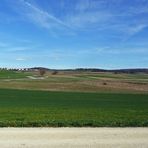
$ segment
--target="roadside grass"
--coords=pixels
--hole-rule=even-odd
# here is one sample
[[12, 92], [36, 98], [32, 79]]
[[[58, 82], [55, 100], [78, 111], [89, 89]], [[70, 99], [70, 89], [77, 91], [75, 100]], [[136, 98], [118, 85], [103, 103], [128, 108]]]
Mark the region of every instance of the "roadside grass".
[[148, 94], [133, 94], [111, 93], [99, 93], [65, 92], [58, 92], [38, 91], [16, 90], [4, 89], [0, 89], [0, 127], [82, 127], [86, 126], [93, 127], [144, 127], [142, 126], [148, 127]]

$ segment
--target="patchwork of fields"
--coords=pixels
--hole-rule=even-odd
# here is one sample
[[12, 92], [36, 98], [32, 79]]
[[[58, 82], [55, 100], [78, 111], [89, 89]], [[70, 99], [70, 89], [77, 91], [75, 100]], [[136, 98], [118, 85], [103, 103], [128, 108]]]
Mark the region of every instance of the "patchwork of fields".
[[148, 74], [138, 73], [140, 74], [121, 74], [107, 73], [77, 72], [60, 72], [56, 75], [52, 75], [51, 72], [47, 72], [45, 76], [41, 78], [37, 72], [16, 72], [8, 71], [6, 72], [0, 72], [0, 88], [4, 88], [11, 89], [15, 88], [18, 89], [37, 90], [58, 91], [66, 91], [87, 92], [104, 92], [104, 93], [108, 92], [112, 92], [117, 93], [115, 92], [128, 93], [147, 93], [148, 91]]
[[123, 74], [101, 73], [60, 73], [57, 75], [52, 75], [48, 72], [44, 78], [45, 79], [30, 79], [28, 76], [39, 78], [36, 73], [31, 73], [11, 72], [5, 73], [0, 72], [0, 127], [9, 127], [7, 126], [16, 127], [43, 127], [41, 126], [50, 127], [65, 127], [69, 126], [80, 127], [84, 126], [97, 127], [103, 127], [101, 126], [109, 127], [148, 126], [148, 74]]

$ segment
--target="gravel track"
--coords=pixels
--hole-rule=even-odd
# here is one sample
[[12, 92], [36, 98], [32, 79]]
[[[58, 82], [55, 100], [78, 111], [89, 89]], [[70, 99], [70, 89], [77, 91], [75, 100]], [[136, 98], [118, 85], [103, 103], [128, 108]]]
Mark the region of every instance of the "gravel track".
[[0, 131], [0, 148], [100, 148], [148, 148], [148, 128], [1, 128]]

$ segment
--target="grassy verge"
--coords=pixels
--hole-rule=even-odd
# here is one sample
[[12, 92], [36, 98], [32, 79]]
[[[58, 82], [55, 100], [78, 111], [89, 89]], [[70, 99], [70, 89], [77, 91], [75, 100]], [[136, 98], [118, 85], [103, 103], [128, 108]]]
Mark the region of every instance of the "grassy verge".
[[78, 127], [88, 126], [95, 127], [122, 127], [133, 126], [131, 127], [143, 126], [148, 127], [148, 94], [123, 94], [107, 93], [109, 94], [103, 93], [89, 93], [67, 92], [58, 92], [36, 91], [18, 90], [0, 89], [0, 127], [43, 127], [41, 126], [48, 127], [71, 127], [69, 126]]

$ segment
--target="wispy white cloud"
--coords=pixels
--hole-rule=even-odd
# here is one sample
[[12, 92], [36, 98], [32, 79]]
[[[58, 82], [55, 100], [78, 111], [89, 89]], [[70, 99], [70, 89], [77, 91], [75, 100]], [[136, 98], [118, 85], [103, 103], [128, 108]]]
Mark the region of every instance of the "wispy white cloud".
[[[36, 5], [31, 1], [21, 0], [17, 0], [18, 4], [16, 10], [18, 13], [22, 15], [22, 18], [28, 18], [23, 20], [25, 20], [29, 21], [39, 26], [47, 29], [56, 36], [56, 32], [60, 34], [61, 33], [66, 33], [70, 35], [75, 35], [77, 32], [82, 31], [86, 31], [90, 29], [98, 31], [98, 32], [104, 30], [112, 30], [112, 31], [120, 33], [119, 35], [124, 34], [128, 36], [131, 36], [141, 31], [147, 27], [148, 23], [148, 21], [142, 19], [139, 15], [143, 14], [144, 13], [148, 13], [148, 2], [144, 0], [139, 1], [135, 0], [133, 4], [126, 5], [124, 4], [125, 0], [109, 0], [111, 1], [105, 0], [98, 0], [100, 1], [92, 0], [81, 0], [75, 1], [73, 2], [73, 6], [67, 5], [64, 4], [68, 2], [61, 1], [61, 5], [59, 1], [59, 4], [61, 8], [61, 9], [50, 11], [52, 12], [45, 10], [42, 6], [42, 8], [37, 5]], [[57, 11], [62, 13], [56, 16], [57, 12]], [[67, 6], [71, 6], [68, 9]], [[120, 6], [123, 5], [123, 7]]]
[[26, 61], [28, 59], [22, 58], [16, 58], [16, 61]]
[[127, 47], [129, 48], [123, 47], [125, 48], [121, 47], [117, 48], [118, 47], [114, 48], [109, 47], [107, 48], [102, 49], [104, 48], [101, 49], [103, 50], [96, 50], [98, 49], [92, 50], [91, 49], [93, 55], [94, 54], [99, 54], [103, 55], [101, 54], [110, 55], [116, 55], [131, 54], [135, 55], [140, 54], [147, 54], [148, 53], [148, 49], [146, 48], [131, 48]]
[[23, 47], [19, 46], [21, 47], [8, 47], [7, 50], [9, 52], [13, 52], [26, 51], [31, 49], [27, 47]]
[[138, 24], [135, 26], [130, 27], [130, 25], [127, 29], [128, 33], [131, 35], [135, 34], [139, 32], [148, 27], [148, 24], [141, 24], [143, 23], [139, 24], [141, 23]]
[[127, 54], [138, 55], [136, 54], [147, 55], [148, 53], [148, 49], [143, 47], [121, 47], [123, 46], [117, 47], [113, 47], [106, 46], [102, 47], [94, 47], [86, 49], [82, 49], [78, 51], [75, 52], [76, 57], [78, 55], [84, 55], [82, 56], [90, 55], [88, 56], [92, 55], [91, 56], [95, 55], [102, 56], [102, 55], [104, 56], [108, 56], [108, 55], [112, 56], [117, 55], [123, 55]]
[[21, 43], [25, 44], [23, 43], [28, 44], [33, 43], [31, 40], [27, 39], [17, 39], [17, 42]]
[[26, 1], [22, 0], [19, 1], [22, 3], [20, 3], [22, 7], [22, 11], [23, 9], [24, 13], [21, 13], [29, 18], [27, 19], [30, 19], [34, 24], [35, 22], [35, 24], [48, 29], [54, 28], [58, 29], [57, 28], [59, 29], [60, 28], [71, 28], [61, 20], [57, 18], [52, 14], [51, 14], [48, 12], [39, 8], [36, 6]]
[[81, 1], [75, 5], [77, 6], [75, 7], [76, 11], [84, 11], [88, 9], [90, 9], [90, 4], [91, 4], [89, 0], [85, 0], [85, 4], [84, 1]]
[[83, 29], [90, 28], [94, 28], [94, 26], [96, 26], [95, 29], [100, 26], [100, 27], [106, 24], [107, 21], [113, 17], [114, 16], [106, 12], [97, 11], [95, 12], [83, 12], [76, 14], [72, 16], [67, 16], [66, 21], [66, 22], [72, 26], [77, 27], [77, 29], [79, 28]]
[[[81, 0], [76, 4], [74, 13], [71, 13], [67, 14], [66, 18], [66, 22], [72, 26], [76, 27], [77, 29], [81, 29], [86, 30], [90, 28], [97, 30], [95, 31], [107, 30], [111, 30], [115, 32], [117, 32], [121, 34], [125, 34], [127, 36], [132, 36], [137, 33], [140, 32], [148, 26], [148, 22], [147, 19], [142, 19], [143, 17], [139, 16], [144, 13], [148, 13], [148, 2], [144, 1], [145, 0], [139, 1], [135, 1], [136, 4], [138, 3], [138, 5], [132, 5], [129, 4], [128, 6], [124, 5], [124, 0], [110, 0], [112, 1], [104, 0], [96, 1], [90, 0], [86, 0], [84, 4], [84, 2], [85, 1]], [[123, 7], [120, 6], [123, 5]]]

